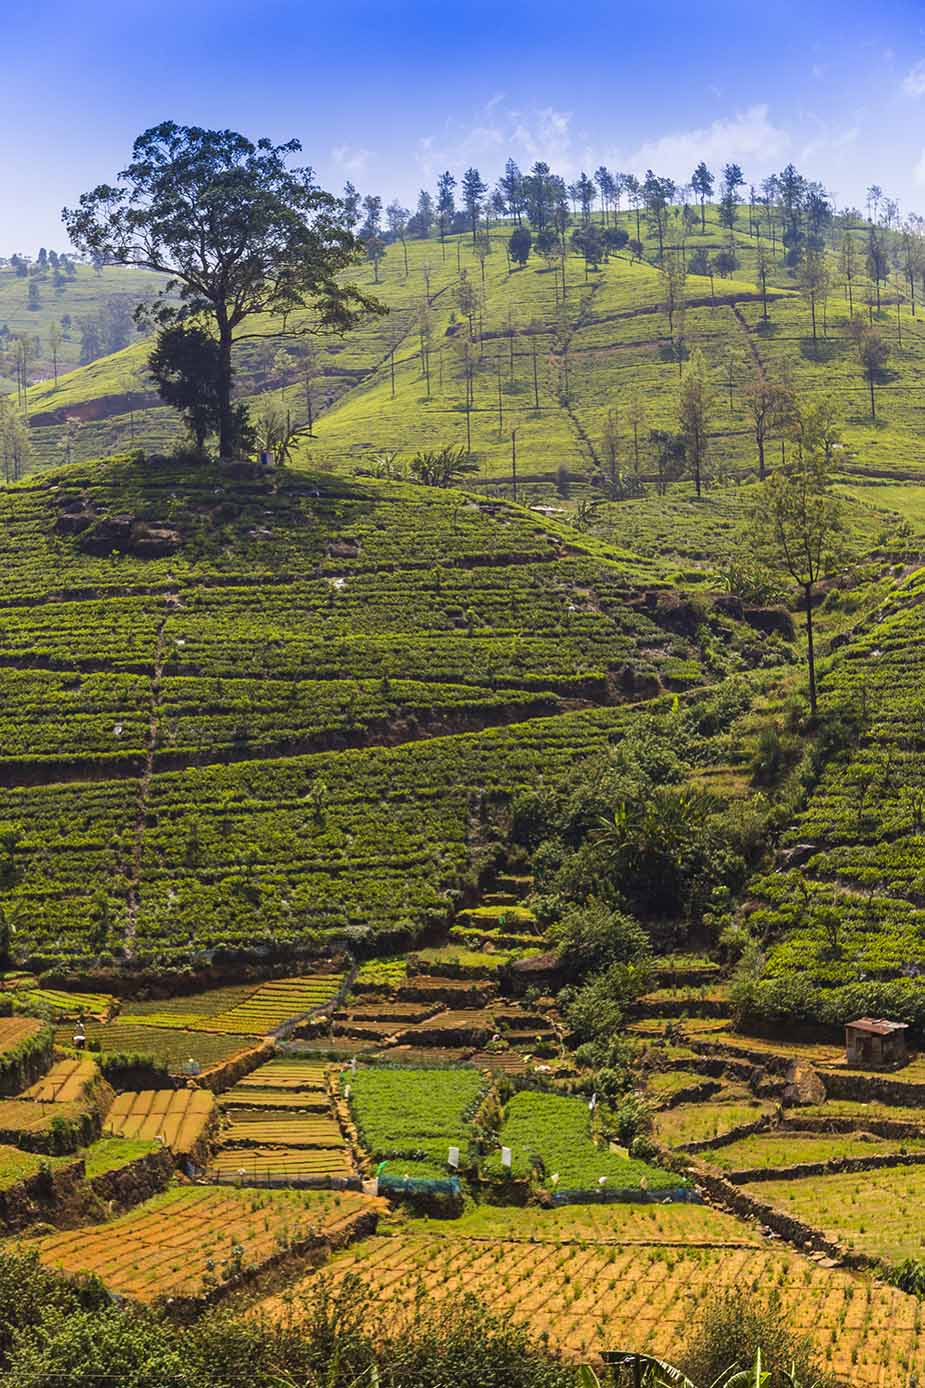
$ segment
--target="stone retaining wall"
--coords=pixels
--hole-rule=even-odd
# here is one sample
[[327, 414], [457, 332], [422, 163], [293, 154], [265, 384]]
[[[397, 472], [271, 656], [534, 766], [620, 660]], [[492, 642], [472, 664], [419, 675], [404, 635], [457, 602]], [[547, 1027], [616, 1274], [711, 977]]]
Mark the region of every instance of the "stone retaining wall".
[[684, 1103], [691, 1102], [695, 1103], [705, 1101], [720, 1091], [722, 1086], [714, 1079], [706, 1079], [700, 1083], [684, 1088], [664, 1097], [658, 1105], [662, 1111]]
[[52, 1171], [40, 1172], [0, 1192], [0, 1221], [7, 1230], [17, 1232], [40, 1220], [52, 1221], [57, 1210], [76, 1196], [84, 1180], [85, 1172], [83, 1157]]
[[217, 1094], [229, 1089], [242, 1078], [270, 1059], [275, 1052], [274, 1042], [269, 1039], [264, 1039], [251, 1048], [205, 1069], [196, 1077], [194, 1082], [196, 1087], [206, 1088]]
[[925, 1084], [904, 1082], [882, 1074], [865, 1074], [847, 1073], [834, 1069], [819, 1068], [819, 1073], [829, 1098], [864, 1101], [876, 1101], [903, 1106], [925, 1106]]
[[89, 1184], [94, 1193], [101, 1199], [114, 1204], [122, 1209], [129, 1209], [165, 1189], [173, 1177], [175, 1168], [172, 1154], [165, 1146], [123, 1166], [91, 1178]]
[[815, 1117], [789, 1111], [781, 1124], [784, 1130], [841, 1133], [867, 1132], [877, 1136], [901, 1140], [907, 1138], [922, 1138], [925, 1134], [925, 1110], [920, 1121], [872, 1118], [859, 1114], [857, 1118], [846, 1116]]
[[757, 1220], [792, 1245], [802, 1251], [814, 1251], [822, 1253], [844, 1266], [856, 1269], [882, 1269], [882, 1264], [869, 1256], [844, 1247], [790, 1214], [756, 1198], [724, 1177], [704, 1169], [697, 1169], [693, 1174], [698, 1186], [703, 1190], [713, 1203], [741, 1217]]
[[731, 1144], [742, 1138], [747, 1137], [776, 1125], [779, 1120], [779, 1113], [769, 1113], [750, 1123], [740, 1125], [714, 1138], [698, 1140], [685, 1144], [678, 1150], [685, 1153], [694, 1154], [705, 1152]]
[[854, 1158], [832, 1158], [827, 1161], [798, 1163], [783, 1167], [742, 1169], [724, 1172], [727, 1179], [736, 1185], [754, 1182], [822, 1176], [909, 1165], [925, 1164], [925, 1152], [880, 1154]]

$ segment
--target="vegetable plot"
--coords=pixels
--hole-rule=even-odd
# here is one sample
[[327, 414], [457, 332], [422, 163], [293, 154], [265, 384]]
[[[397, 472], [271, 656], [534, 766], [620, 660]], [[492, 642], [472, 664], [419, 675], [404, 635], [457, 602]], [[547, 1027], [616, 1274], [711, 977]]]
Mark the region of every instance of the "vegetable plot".
[[368, 1068], [346, 1076], [341, 1083], [350, 1090], [349, 1104], [363, 1144], [374, 1161], [402, 1159], [388, 1168], [389, 1174], [446, 1175], [449, 1145], [459, 1146], [461, 1164], [466, 1165], [471, 1131], [470, 1121], [488, 1082], [476, 1070], [450, 1070], [382, 1069]]
[[506, 1106], [500, 1136], [500, 1144], [512, 1151], [512, 1164], [509, 1170], [503, 1167], [501, 1152], [493, 1152], [483, 1163], [483, 1172], [492, 1176], [536, 1177], [548, 1189], [562, 1191], [654, 1191], [674, 1189], [688, 1184], [678, 1175], [596, 1145], [591, 1136], [591, 1117], [587, 1101], [581, 1098], [522, 1090]]

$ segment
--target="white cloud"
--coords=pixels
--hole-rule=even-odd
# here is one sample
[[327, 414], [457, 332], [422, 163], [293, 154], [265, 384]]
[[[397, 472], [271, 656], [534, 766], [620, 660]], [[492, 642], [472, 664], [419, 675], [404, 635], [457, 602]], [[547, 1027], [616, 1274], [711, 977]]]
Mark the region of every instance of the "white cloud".
[[904, 92], [909, 96], [917, 98], [925, 95], [925, 58], [914, 65], [905, 76], [902, 84]]
[[331, 157], [336, 166], [351, 176], [362, 176], [366, 171], [373, 153], [367, 149], [348, 145], [340, 145], [333, 148], [331, 152]]
[[470, 165], [486, 164], [482, 172], [495, 173], [495, 166], [510, 156], [529, 164], [543, 159], [561, 171], [571, 164], [571, 114], [548, 107], [529, 113], [499, 109], [506, 97], [501, 93], [493, 97], [475, 113], [472, 124], [466, 125], [454, 120], [448, 121], [441, 136], [430, 134], [417, 141], [416, 161], [423, 175], [431, 180], [444, 169], [459, 170]]
[[860, 134], [860, 126], [854, 126], [841, 130], [834, 130], [828, 126], [820, 123], [819, 131], [802, 146], [797, 157], [797, 162], [800, 167], [804, 165], [819, 165], [821, 158], [833, 172], [838, 165], [833, 161], [835, 156], [856, 145]]
[[512, 146], [531, 162], [542, 161], [556, 167], [570, 168], [572, 161], [571, 113], [546, 107], [526, 117], [520, 117], [511, 133]]
[[602, 163], [614, 169], [644, 173], [648, 167], [685, 183], [701, 158], [715, 169], [725, 162], [736, 161], [748, 170], [768, 172], [779, 162], [786, 162], [792, 142], [789, 134], [771, 121], [767, 104], [759, 104], [701, 127], [671, 132], [642, 144], [630, 153], [575, 130], [572, 112], [551, 106], [529, 110], [504, 108], [498, 96], [476, 111], [469, 125], [450, 119], [440, 133], [430, 133], [417, 141], [415, 157], [421, 177], [430, 183], [446, 168], [458, 173], [471, 163], [480, 168], [484, 176], [494, 178], [509, 155], [525, 169], [537, 161], [543, 161], [568, 180], [574, 179], [582, 168], [589, 172]]
[[726, 162], [768, 168], [784, 157], [789, 141], [787, 133], [770, 122], [767, 104], [757, 104], [730, 118], [719, 119], [703, 128], [674, 132], [642, 144], [624, 162], [635, 172], [644, 172], [647, 167], [682, 182], [688, 180], [697, 163], [703, 159], [711, 168]]

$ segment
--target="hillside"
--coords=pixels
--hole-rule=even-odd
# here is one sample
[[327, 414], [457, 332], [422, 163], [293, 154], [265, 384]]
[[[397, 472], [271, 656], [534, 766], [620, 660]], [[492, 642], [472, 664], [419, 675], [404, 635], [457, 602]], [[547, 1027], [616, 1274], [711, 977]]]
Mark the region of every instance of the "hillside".
[[221, 946], [309, 946], [323, 937], [392, 932], [408, 937], [445, 918], [451, 900], [476, 869], [493, 803], [517, 785], [548, 777], [616, 734], [626, 704], [712, 682], [765, 659], [760, 634], [704, 603], [693, 621], [671, 588], [669, 570], [512, 506], [403, 484], [344, 480], [298, 472], [236, 480], [225, 470], [113, 463], [71, 469], [3, 493], [0, 641], [2, 815], [18, 838], [3, 903], [16, 921], [15, 954], [35, 965], [108, 957], [179, 962]]
[[[835, 247], [827, 253], [831, 287], [817, 311], [818, 337], [812, 337], [810, 309], [780, 254], [772, 258], [767, 284], [767, 317], [756, 270], [758, 245], [742, 209], [734, 240], [738, 268], [731, 279], [688, 273], [672, 336], [666, 312], [666, 279], [648, 235], [642, 262], [622, 251], [590, 270], [572, 249], [565, 257], [564, 296], [558, 260], [549, 266], [534, 252], [524, 269], [510, 269], [505, 251], [510, 228], [496, 226], [487, 234], [491, 252], [480, 260], [467, 236], [407, 243], [407, 268], [401, 246], [389, 245], [376, 276], [371, 265], [360, 265], [351, 278], [381, 298], [391, 312], [342, 338], [319, 339], [316, 365], [307, 369], [297, 344], [243, 343], [237, 357], [238, 391], [257, 417], [268, 408], [288, 409], [295, 421], [306, 420], [308, 388], [317, 427], [298, 455], [305, 465], [347, 470], [376, 468], [376, 454], [396, 449], [406, 461], [417, 449], [466, 444], [465, 374], [472, 372], [471, 447], [480, 474], [510, 483], [514, 429], [519, 479], [562, 480], [563, 470], [578, 479], [609, 465], [604, 440], [609, 412], [615, 412], [617, 465], [622, 472], [641, 471], [654, 470], [648, 431], [674, 426], [679, 354], [701, 348], [716, 391], [710, 430], [712, 471], [753, 469], [758, 458], [743, 393], [757, 360], [773, 375], [787, 374], [804, 400], [823, 390], [834, 401], [845, 448], [845, 466], [859, 472], [918, 472], [925, 334], [916, 307], [892, 280], [883, 290], [880, 325], [892, 351], [878, 387], [879, 419], [871, 421], [867, 388], [848, 329], [848, 301]], [[165, 451], [177, 439], [177, 416], [158, 404], [145, 373], [146, 346], [141, 343], [29, 390], [29, 406], [38, 466], [58, 461], [66, 418], [85, 420], [75, 456], [96, 457], [134, 445]], [[676, 247], [686, 264], [730, 245], [714, 214]], [[472, 327], [478, 350], [465, 366], [459, 284], [464, 272], [477, 295]], [[864, 282], [856, 276], [851, 293], [856, 310], [864, 312]], [[864, 227], [838, 231], [855, 239], [862, 260]], [[624, 213], [623, 225], [635, 234], [634, 219]]]
[[[105, 350], [107, 332], [116, 331], [131, 344], [138, 334], [130, 316], [138, 302], [152, 297], [158, 286], [158, 278], [148, 272], [108, 265], [98, 269], [74, 262], [71, 274], [55, 273], [51, 268], [33, 275], [19, 276], [12, 267], [0, 267], [0, 356], [14, 335], [25, 335], [30, 342], [29, 379], [53, 383], [56, 356], [58, 377], [79, 368], [84, 324], [94, 325], [97, 346]], [[0, 370], [0, 395], [15, 388], [14, 378]], [[104, 321], [113, 308], [119, 323]], [[30, 301], [30, 285], [36, 286]], [[11, 338], [1, 336], [4, 327]]]

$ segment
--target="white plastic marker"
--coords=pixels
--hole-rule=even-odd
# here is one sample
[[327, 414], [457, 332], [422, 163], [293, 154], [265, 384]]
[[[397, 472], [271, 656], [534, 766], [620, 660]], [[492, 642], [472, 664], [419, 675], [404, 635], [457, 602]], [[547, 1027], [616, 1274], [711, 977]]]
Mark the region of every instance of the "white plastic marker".
[[347, 1084], [344, 1090], [344, 1094], [345, 1098], [349, 1100], [351, 1091], [351, 1088], [349, 1084]]
[[559, 1181], [560, 1177], [559, 1173], [557, 1172], [552, 1174], [550, 1180], [553, 1185], [557, 1185]]
[[597, 1104], [597, 1095], [595, 1091], [592, 1096], [588, 1106], [590, 1111], [593, 1113], [595, 1111]]
[[510, 1170], [512, 1166], [512, 1149], [502, 1145], [501, 1152], [501, 1163], [502, 1167]]
[[449, 1146], [447, 1164], [454, 1169], [458, 1169], [460, 1157], [460, 1150], [458, 1146]]
[[355, 1073], [357, 1066], [357, 1061], [355, 1056], [351, 1058], [351, 1063], [350, 1067], [352, 1072]]
[[608, 1179], [606, 1176], [603, 1176], [598, 1179], [599, 1186], [603, 1187]]

